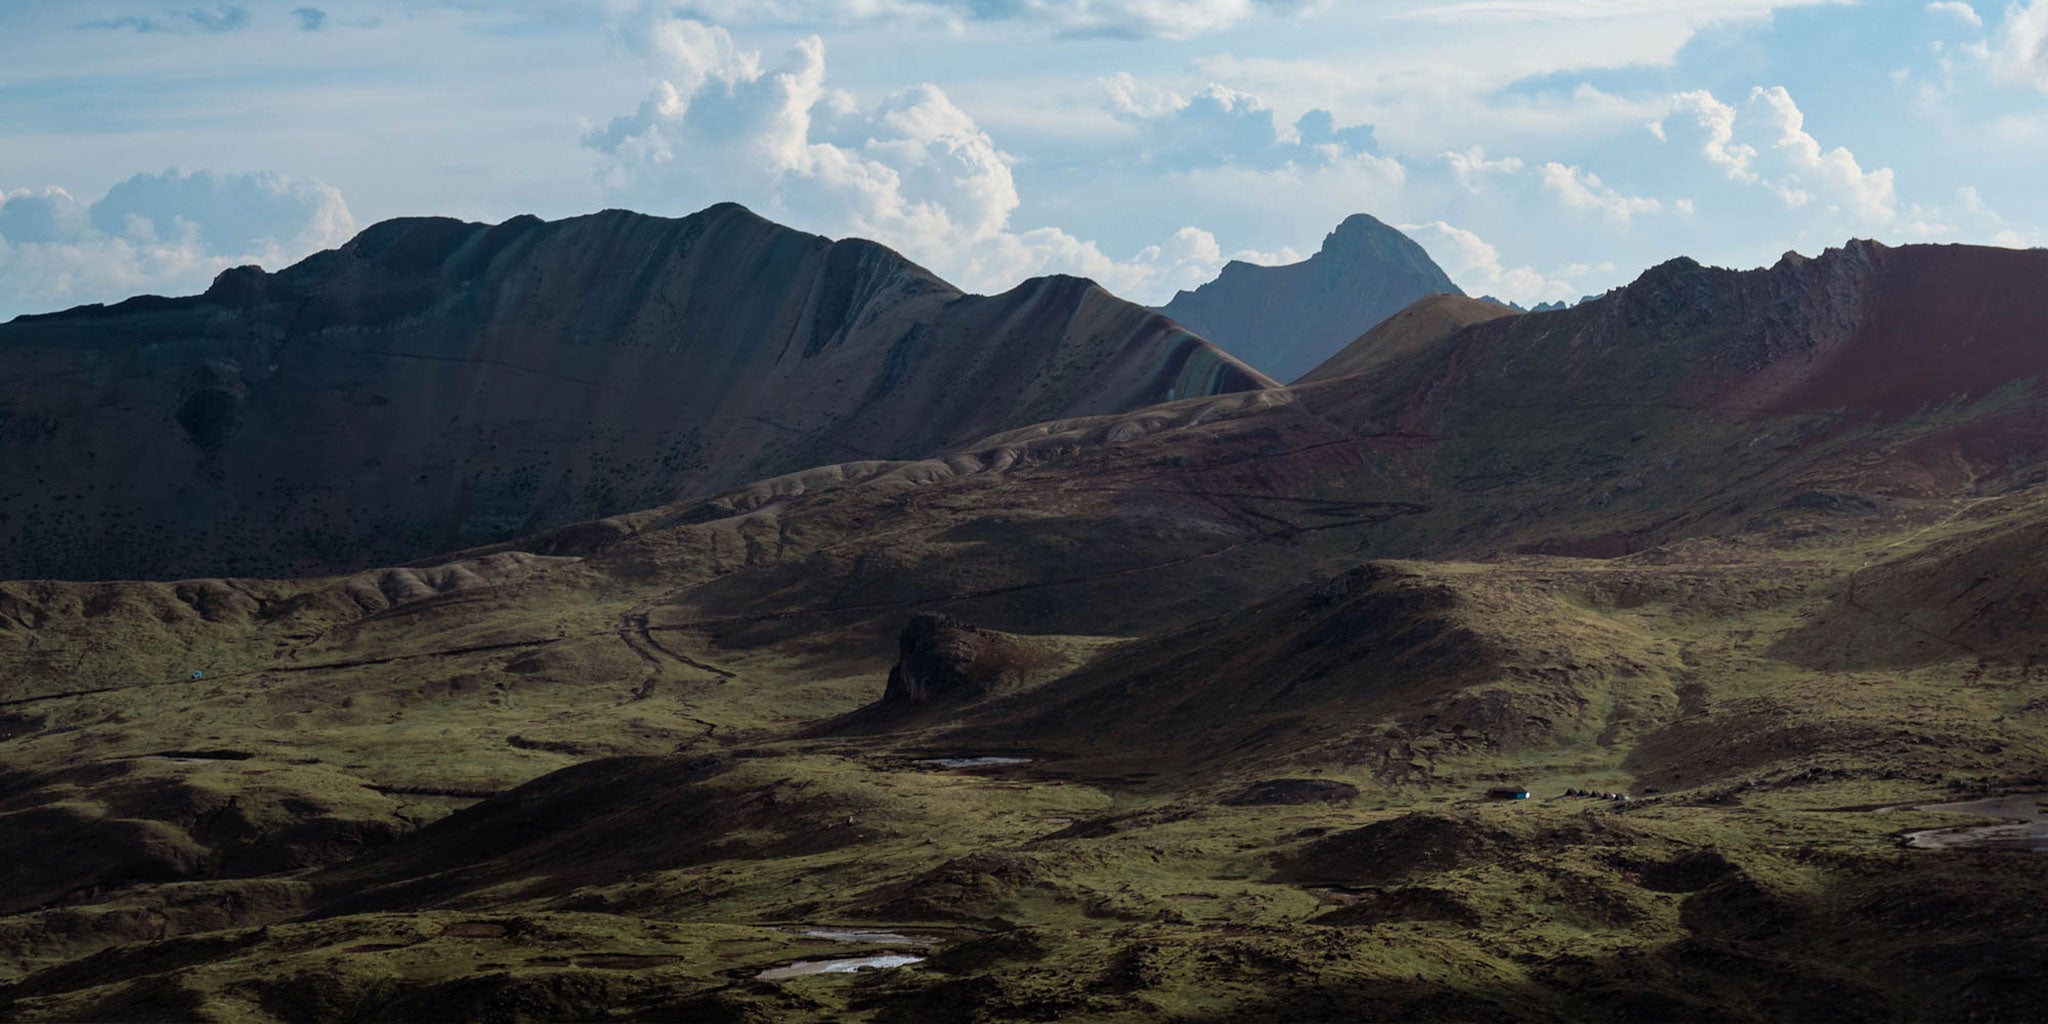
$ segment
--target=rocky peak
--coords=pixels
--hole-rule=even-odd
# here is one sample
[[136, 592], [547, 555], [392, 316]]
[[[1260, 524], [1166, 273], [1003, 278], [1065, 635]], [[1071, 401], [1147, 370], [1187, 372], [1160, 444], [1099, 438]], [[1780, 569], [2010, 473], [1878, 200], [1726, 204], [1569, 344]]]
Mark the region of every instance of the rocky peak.
[[266, 294], [269, 277], [258, 265], [244, 265], [223, 270], [215, 278], [204, 294], [207, 299], [224, 306], [253, 306], [263, 301]]
[[1422, 248], [1404, 234], [1369, 214], [1360, 213], [1349, 216], [1326, 236], [1318, 255], [1337, 256], [1375, 254], [1391, 249], [1413, 249], [1419, 253]]
[[1414, 301], [1434, 293], [1463, 293], [1413, 240], [1367, 213], [1348, 217], [1327, 235], [1317, 254], [1302, 262], [1284, 266], [1259, 266], [1235, 261], [1227, 265], [1217, 279], [1194, 290], [1181, 292], [1161, 310], [1194, 332], [1217, 343], [1256, 368], [1284, 381], [1294, 380]]

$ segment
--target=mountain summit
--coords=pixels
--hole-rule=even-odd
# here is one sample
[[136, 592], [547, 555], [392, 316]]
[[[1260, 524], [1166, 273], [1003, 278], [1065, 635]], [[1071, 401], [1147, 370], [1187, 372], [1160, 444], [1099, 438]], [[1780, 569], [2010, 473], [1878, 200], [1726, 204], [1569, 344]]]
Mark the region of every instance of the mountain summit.
[[1257, 368], [1281, 380], [1294, 380], [1417, 299], [1437, 293], [1464, 294], [1414, 240], [1368, 214], [1351, 215], [1327, 236], [1318, 254], [1300, 263], [1270, 268], [1236, 261], [1227, 264], [1217, 279], [1197, 289], [1180, 293], [1160, 310], [1192, 331], [1216, 342]]
[[1165, 318], [1076, 277], [1037, 278], [999, 296], [968, 296], [881, 244], [806, 235], [725, 203], [679, 220], [612, 211], [547, 223], [529, 215], [491, 226], [433, 217], [389, 221], [273, 275], [252, 267], [225, 271], [203, 296], [147, 298], [0, 323], [0, 577], [160, 578], [207, 574], [306, 575], [388, 564], [641, 508], [819, 464], [935, 455], [1001, 429], [1062, 417], [1120, 412], [1172, 399], [1262, 387], [1272, 382]]

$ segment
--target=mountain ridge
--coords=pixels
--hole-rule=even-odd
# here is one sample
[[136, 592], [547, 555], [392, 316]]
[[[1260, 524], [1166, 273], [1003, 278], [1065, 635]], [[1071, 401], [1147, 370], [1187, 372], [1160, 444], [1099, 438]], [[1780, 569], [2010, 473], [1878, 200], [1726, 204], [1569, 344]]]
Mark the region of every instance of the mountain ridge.
[[0, 445], [13, 472], [12, 501], [0, 501], [0, 575], [83, 578], [317, 574], [396, 562], [718, 490], [764, 476], [849, 458], [916, 458], [1003, 428], [1060, 416], [1132, 409], [1177, 397], [1268, 386], [1271, 382], [1206, 341], [1079, 278], [1038, 278], [995, 296], [968, 296], [887, 248], [866, 240], [829, 240], [778, 226], [733, 203], [681, 219], [657, 218], [616, 210], [553, 222], [522, 216], [493, 226], [432, 217], [390, 220], [276, 273], [231, 268], [199, 297], [148, 297], [16, 319], [0, 327]]

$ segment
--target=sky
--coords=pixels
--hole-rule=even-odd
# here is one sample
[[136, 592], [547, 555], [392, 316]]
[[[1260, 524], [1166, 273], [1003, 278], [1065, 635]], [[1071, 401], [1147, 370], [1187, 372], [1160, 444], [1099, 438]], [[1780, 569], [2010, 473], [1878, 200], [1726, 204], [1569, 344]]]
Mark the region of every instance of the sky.
[[0, 318], [145, 293], [191, 294], [229, 265], [281, 267], [391, 216], [441, 215], [493, 222], [528, 212], [552, 219], [617, 207], [676, 217], [728, 199], [804, 231], [879, 239], [970, 291], [999, 292], [1040, 273], [1077, 273], [1149, 305], [1212, 278], [1229, 259], [1271, 264], [1306, 258], [1344, 216], [1367, 212], [1410, 233], [1466, 291], [1530, 304], [1600, 293], [1675, 255], [1743, 268], [1857, 239], [2048, 245], [2048, 0], [1866, 0], [712, 0], [543, 3], [532, 0], [288, 0], [280, 1], [0, 0]]

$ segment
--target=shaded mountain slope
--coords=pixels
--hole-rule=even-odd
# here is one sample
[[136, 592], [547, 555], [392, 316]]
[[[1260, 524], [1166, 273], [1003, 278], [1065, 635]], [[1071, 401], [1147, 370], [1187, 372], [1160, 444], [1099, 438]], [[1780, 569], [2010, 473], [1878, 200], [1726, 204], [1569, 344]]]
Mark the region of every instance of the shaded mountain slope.
[[[984, 750], [1014, 743], [1114, 758], [1136, 751], [1205, 772], [1256, 759], [1287, 761], [1321, 747], [1324, 761], [1364, 766], [1382, 779], [1427, 775], [1431, 768], [1417, 759], [1463, 750], [1510, 754], [1613, 739], [1616, 730], [1655, 722], [1674, 710], [1672, 652], [1620, 619], [1590, 611], [1577, 602], [1561, 571], [1374, 562], [1214, 619], [1125, 644], [1071, 675], [1022, 697], [978, 709], [943, 741]], [[1656, 586], [1665, 576], [1616, 573], [1609, 578]]]
[[1857, 524], [1858, 539], [1826, 538], [1773, 549], [1690, 541], [1620, 559], [1506, 558], [1487, 563], [1377, 562], [1187, 627], [1129, 641], [1032, 692], [959, 709], [948, 722], [917, 722], [911, 740], [938, 749], [1066, 753], [1061, 769], [1087, 776], [1137, 772], [1174, 791], [1197, 779], [1342, 768], [1393, 785], [1491, 777], [1522, 783], [1624, 771], [1640, 785], [1713, 792], [1806, 779], [2000, 779], [2026, 786], [2048, 741], [2038, 713], [2048, 694], [2038, 663], [2048, 644], [2048, 619], [2018, 542], [2048, 529], [2048, 487], [1972, 501], [1980, 523]]
[[1366, 214], [1348, 218], [1328, 235], [1318, 253], [1301, 263], [1271, 267], [1231, 261], [1214, 281], [1178, 295], [1160, 310], [1195, 332], [1216, 341], [1253, 366], [1281, 381], [1291, 380], [1317, 366], [1361, 334], [1421, 297], [1438, 293], [1463, 294], [1418, 244], [1397, 230]]
[[1873, 669], [1913, 667], [1962, 657], [2032, 664], [2048, 656], [2048, 513], [2006, 502], [1978, 500], [1962, 504], [1955, 513], [1914, 536], [1876, 552], [1844, 579], [1830, 603], [1782, 642], [1781, 656], [1814, 669]]
[[779, 227], [730, 204], [675, 221], [615, 211], [549, 223], [525, 216], [494, 226], [430, 219], [392, 221], [273, 275], [249, 267], [224, 273], [203, 297], [146, 298], [0, 324], [0, 441], [8, 482], [0, 509], [0, 576], [76, 578], [318, 574], [389, 563], [696, 495], [817, 463], [930, 455], [1007, 426], [1261, 386], [1269, 382], [1167, 320], [1076, 278], [1039, 278], [997, 297], [966, 296], [886, 248], [862, 240], [832, 241]]
[[[731, 622], [764, 636], [954, 599], [971, 622], [1009, 631], [1132, 634], [1177, 626], [1257, 600], [1349, 557], [1478, 557], [1515, 551], [1610, 557], [1690, 538], [1740, 531], [1783, 542], [1916, 511], [1915, 502], [2020, 488], [2048, 477], [2048, 399], [2038, 379], [1995, 375], [2033, 352], [2048, 310], [2021, 273], [1970, 279], [1977, 306], [2018, 308], [2027, 329], [1935, 317], [1913, 328], [1946, 343], [1904, 353], [1929, 365], [1919, 384], [1854, 405], [1760, 406], [1743, 397], [1766, 381], [1798, 395], [1864, 344], [1862, 304], [1875, 294], [1917, 283], [1917, 266], [1946, 252], [1861, 245], [1812, 261], [1741, 273], [1682, 263], [1659, 268], [1610, 298], [1564, 311], [1488, 320], [1365, 373], [1278, 390], [1175, 403], [1139, 413], [1041, 425], [992, 437], [950, 459], [906, 465], [855, 464], [763, 483], [693, 509], [625, 518], [616, 546], [586, 552], [717, 567], [656, 620]], [[2048, 254], [2003, 252], [1994, 257], [2027, 271]], [[1994, 370], [1959, 379], [1948, 363]]]
[[1301, 384], [1362, 372], [1421, 350], [1472, 324], [1514, 315], [1519, 312], [1496, 303], [1447, 293], [1419, 299], [1379, 324], [1295, 381]]

